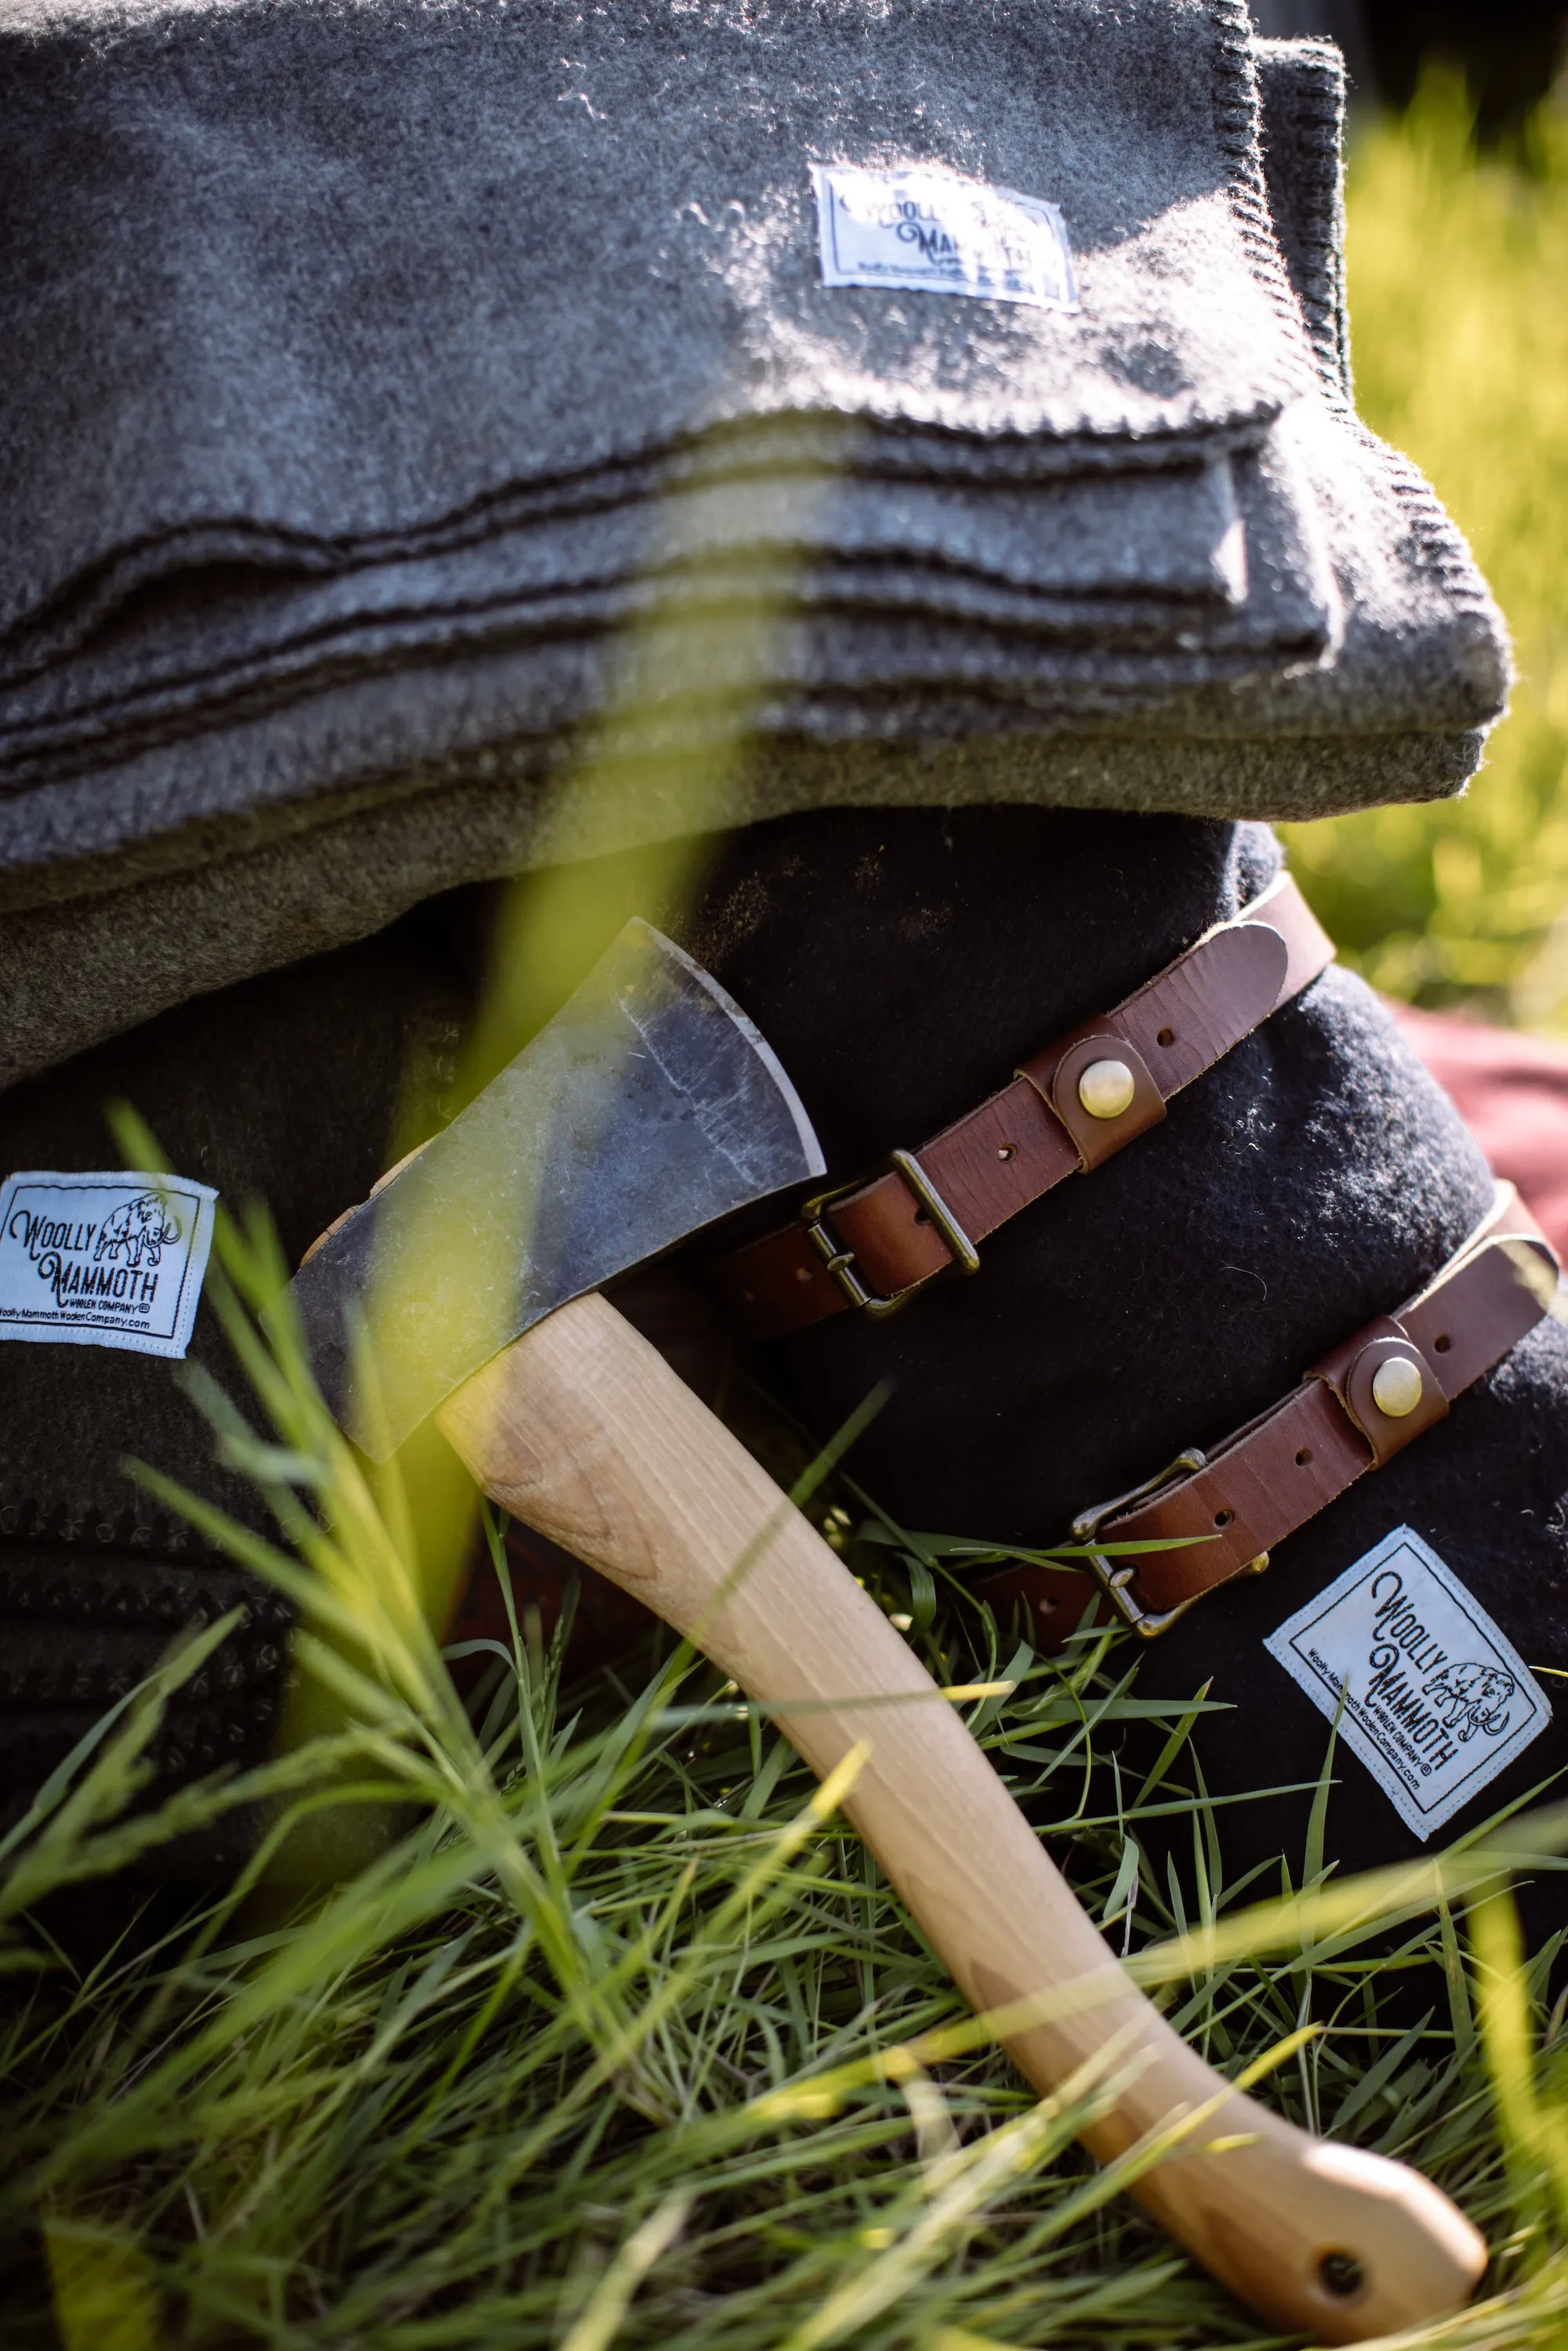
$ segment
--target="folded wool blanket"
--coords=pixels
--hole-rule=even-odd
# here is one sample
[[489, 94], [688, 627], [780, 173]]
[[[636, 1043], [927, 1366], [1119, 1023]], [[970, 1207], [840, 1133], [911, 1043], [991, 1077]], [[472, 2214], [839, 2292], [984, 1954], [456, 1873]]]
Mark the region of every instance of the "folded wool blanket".
[[1343, 254], [1344, 226], [1342, 152], [1346, 82], [1344, 57], [1333, 39], [1259, 39], [1251, 47], [1260, 86], [1262, 162], [1269, 204], [1277, 240], [1324, 381], [1333, 395], [1348, 402], [1353, 395]]
[[[482, 749], [471, 778], [418, 776], [419, 788], [326, 823], [92, 895], [0, 914], [0, 987], [8, 1013], [0, 1029], [0, 1083], [10, 1084], [188, 998], [322, 951], [391, 923], [417, 898], [471, 880], [591, 855], [603, 842], [599, 799], [557, 791], [549, 771]], [[976, 806], [998, 798], [995, 705], [974, 702], [954, 715], [972, 728], [967, 739], [936, 745], [871, 739], [812, 742], [779, 736], [746, 747], [745, 798], [759, 820], [818, 804]], [[1157, 801], [1171, 775], [1172, 752], [1157, 739], [1010, 737], [1004, 745], [1009, 799], [1078, 808]], [[621, 764], [612, 740], [595, 744], [592, 775], [612, 810], [633, 796], [649, 840], [702, 827], [728, 789], [735, 747], [672, 724], [659, 746]], [[1364, 747], [1323, 737], [1270, 747], [1195, 739], [1180, 746], [1181, 769], [1201, 808], [1268, 807], [1285, 775], [1306, 790], [1353, 792]], [[1427, 757], [1421, 738], [1392, 737], [1382, 745], [1383, 787], [1391, 799], [1421, 797]], [[1471, 765], [1459, 737], [1448, 788], [1458, 790]], [[336, 705], [327, 697], [310, 714], [329, 729]], [[862, 697], [844, 716], [867, 719]]]
[[[0, 982], [19, 1009], [0, 1076], [34, 1069], [198, 990], [367, 932], [434, 889], [534, 862], [832, 802], [1009, 799], [1298, 816], [1458, 788], [1507, 685], [1501, 626], [1460, 540], [1419, 477], [1360, 427], [1347, 402], [1337, 217], [1343, 72], [1326, 44], [1250, 44], [1239, 0], [1004, 0], [977, 17], [959, 1], [643, 1], [582, 18], [553, 0], [453, 0], [408, 20], [384, 0], [30, 0], [0, 27], [0, 174], [9, 222], [0, 292], [12, 360], [0, 407]], [[813, 165], [919, 168], [1061, 207], [1076, 307], [823, 279]]]
[[[1307, 371], [1257, 190], [1255, 99], [1240, 8], [1143, 0], [1128, 10], [1009, 0], [978, 16], [960, 0], [818, 3], [637, 0], [591, 14], [548, 0], [505, 7], [463, 0], [409, 17], [387, 5], [31, 2], [7, 15], [5, 105], [13, 391], [70, 384], [70, 424], [17, 398], [8, 425], [1, 625], [12, 628], [125, 552], [211, 523], [340, 548], [379, 534], [409, 538], [521, 482], [559, 479], [753, 418], [820, 415], [1060, 445], [1153, 439], [1267, 423]], [[961, 306], [820, 283], [811, 162], [920, 162], [1067, 204], [1082, 306], [1070, 314], [1009, 301]]]
[[984, 489], [797, 474], [685, 490], [659, 499], [496, 532], [443, 553], [388, 558], [316, 577], [258, 567], [224, 578], [187, 574], [144, 610], [134, 604], [68, 663], [54, 664], [11, 686], [0, 732], [14, 788], [100, 759], [104, 749], [211, 727], [216, 705], [295, 700], [324, 675], [378, 670], [389, 660], [607, 627], [644, 611], [707, 615], [734, 605], [822, 610], [824, 630], [852, 664], [861, 613], [996, 621], [1044, 677], [1062, 650], [1124, 655], [1145, 697], [1212, 674], [1244, 675], [1262, 659], [1316, 660], [1327, 647], [1336, 613], [1327, 569], [1303, 551], [1278, 465], [1243, 462], [1245, 520], [1230, 464]]

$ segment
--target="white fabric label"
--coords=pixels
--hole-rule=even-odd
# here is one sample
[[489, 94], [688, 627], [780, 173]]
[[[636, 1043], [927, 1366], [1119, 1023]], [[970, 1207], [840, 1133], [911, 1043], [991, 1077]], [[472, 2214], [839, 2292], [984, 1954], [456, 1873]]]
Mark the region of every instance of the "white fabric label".
[[884, 168], [818, 164], [811, 167], [817, 199], [821, 282], [829, 287], [861, 286], [938, 292], [1065, 309], [1080, 307], [1062, 213], [1054, 204], [927, 167]]
[[185, 1356], [214, 1233], [215, 1189], [185, 1178], [130, 1173], [16, 1173], [0, 1185], [0, 1338], [110, 1346], [171, 1357]]
[[1552, 1717], [1550, 1704], [1524, 1662], [1442, 1559], [1410, 1528], [1397, 1528], [1268, 1637], [1265, 1646], [1332, 1722], [1344, 1699], [1339, 1731], [1416, 1836], [1426, 1841], [1539, 1734]]

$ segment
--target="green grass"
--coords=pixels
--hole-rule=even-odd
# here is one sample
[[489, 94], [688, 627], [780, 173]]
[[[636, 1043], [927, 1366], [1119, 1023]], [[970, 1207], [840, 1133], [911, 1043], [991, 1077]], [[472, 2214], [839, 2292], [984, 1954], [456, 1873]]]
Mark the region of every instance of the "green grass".
[[1364, 131], [1353, 155], [1348, 193], [1348, 263], [1357, 403], [1375, 429], [1421, 464], [1470, 540], [1514, 632], [1520, 675], [1510, 716], [1492, 736], [1486, 764], [1462, 799], [1433, 808], [1391, 808], [1288, 831], [1294, 866], [1342, 948], [1379, 987], [1429, 1004], [1471, 998], [1492, 1016], [1568, 1035], [1568, 115], [1543, 110], [1514, 156], [1477, 158], [1458, 84], [1433, 77], [1408, 114]]
[[[266, 1441], [209, 1383], [197, 1385], [223, 1448], [263, 1486], [292, 1547], [272, 1550], [196, 1503], [191, 1512], [299, 1604], [295, 1661], [314, 1696], [273, 1762], [181, 1793], [159, 1813], [134, 1802], [162, 1708], [225, 1628], [196, 1635], [57, 1776], [0, 1853], [0, 1959], [7, 1977], [1, 2199], [8, 2344], [92, 2351], [289, 2346], [289, 2351], [593, 2351], [676, 2343], [709, 2351], [984, 2351], [988, 2345], [1154, 2351], [1270, 2340], [1118, 2193], [1137, 2159], [1100, 2175], [1072, 2144], [1115, 2083], [1094, 2073], [1039, 2105], [959, 2001], [876, 1870], [769, 1725], [673, 1639], [563, 1691], [560, 1648], [517, 1621], [466, 1711], [423, 1621], [419, 1556], [396, 1479], [371, 1483], [319, 1405], [288, 1332], [264, 1340], [257, 1318], [285, 1274], [262, 1227], [245, 1241], [225, 1222], [210, 1291], [231, 1332]], [[1173, 1719], [1162, 1770], [1135, 1792], [1120, 1780], [1110, 1742], [1134, 1707], [1127, 1655], [1099, 1637], [1069, 1667], [998, 1650], [988, 1617], [938, 1600], [943, 1556], [818, 1496], [811, 1507], [945, 1683], [988, 1683], [968, 1719], [1092, 1907], [1194, 2044], [1232, 2076], [1252, 2066], [1293, 2118], [1421, 2164], [1488, 2229], [1497, 2257], [1484, 2308], [1409, 2339], [1425, 2345], [1552, 2346], [1568, 2325], [1567, 2036], [1516, 1948], [1500, 1846], [1363, 1887], [1338, 1887], [1310, 1850], [1283, 1890], [1227, 1884], [1223, 1809], [1205, 1804], [1193, 1750], [1203, 1702]], [[254, 1870], [214, 1907], [182, 1918], [116, 1894], [117, 1928], [83, 1960], [50, 1935], [49, 1904], [245, 1801], [276, 1813]], [[293, 1890], [276, 1865], [291, 1820], [328, 1807], [361, 1865], [327, 1893]], [[1441, 2012], [1396, 2023], [1379, 2011], [1385, 1987], [1425, 1959]], [[1190, 1824], [1188, 1886], [1148, 1858], [1153, 1816]], [[1568, 1820], [1512, 1828], [1521, 1853], [1568, 1840]]]

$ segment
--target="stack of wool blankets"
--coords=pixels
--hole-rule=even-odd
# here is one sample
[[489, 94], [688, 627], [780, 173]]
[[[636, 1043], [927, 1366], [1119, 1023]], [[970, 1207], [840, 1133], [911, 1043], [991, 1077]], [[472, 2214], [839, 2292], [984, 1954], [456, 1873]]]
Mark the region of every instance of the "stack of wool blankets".
[[1233, 0], [622, 0], [592, 11], [551, 0], [17, 0], [0, 26], [0, 987], [10, 1004], [0, 1083], [41, 1068], [193, 995], [368, 933], [436, 889], [521, 867], [826, 804], [1009, 801], [1286, 818], [1458, 790], [1507, 691], [1504, 633], [1463, 543], [1416, 473], [1359, 424], [1349, 394], [1340, 268], [1341, 63], [1328, 44], [1256, 42]]

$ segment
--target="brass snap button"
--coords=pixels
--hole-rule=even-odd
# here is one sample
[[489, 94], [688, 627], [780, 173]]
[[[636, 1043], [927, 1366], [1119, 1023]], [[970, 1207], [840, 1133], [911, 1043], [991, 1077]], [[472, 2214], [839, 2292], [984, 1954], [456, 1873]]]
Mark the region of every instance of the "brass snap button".
[[1421, 1372], [1416, 1363], [1405, 1356], [1390, 1356], [1378, 1366], [1372, 1382], [1373, 1400], [1381, 1413], [1388, 1418], [1403, 1418], [1414, 1411], [1422, 1401], [1424, 1384]]
[[1084, 1110], [1092, 1117], [1103, 1120], [1115, 1119], [1127, 1110], [1134, 1101], [1136, 1087], [1133, 1072], [1125, 1062], [1107, 1058], [1090, 1064], [1079, 1078], [1078, 1097]]

